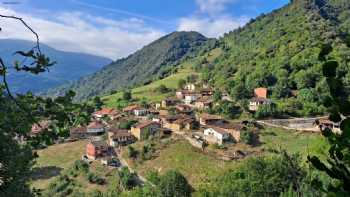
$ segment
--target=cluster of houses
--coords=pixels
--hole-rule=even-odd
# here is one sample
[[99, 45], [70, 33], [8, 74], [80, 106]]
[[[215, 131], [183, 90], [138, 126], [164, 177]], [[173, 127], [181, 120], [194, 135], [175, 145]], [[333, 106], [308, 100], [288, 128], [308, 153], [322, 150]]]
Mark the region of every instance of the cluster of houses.
[[[86, 146], [86, 157], [90, 159], [98, 159], [113, 156], [115, 151], [111, 151], [112, 149], [133, 143], [137, 140], [146, 140], [153, 137], [160, 137], [174, 133], [189, 134], [194, 131], [202, 133], [203, 138], [209, 143], [223, 144], [230, 141], [240, 142], [240, 132], [243, 127], [240, 123], [233, 124], [219, 116], [202, 113], [194, 113], [197, 111], [201, 111], [211, 106], [213, 102], [212, 98], [213, 92], [210, 88], [206, 88], [196, 91], [194, 86], [189, 85], [183, 90], [176, 91], [176, 97], [164, 99], [161, 103], [155, 104], [154, 107], [143, 107], [136, 104], [130, 105], [119, 111], [112, 108], [104, 108], [91, 114], [93, 118], [90, 124], [72, 128], [69, 135], [73, 139], [90, 139], [91, 142]], [[137, 122], [128, 129], [121, 129], [113, 123], [134, 120]]]
[[[190, 136], [193, 132], [201, 134], [200, 138], [210, 144], [217, 144], [222, 145], [228, 142], [241, 142], [241, 133], [246, 127], [243, 122], [233, 123], [225, 119], [220, 116], [203, 113], [204, 110], [209, 108], [214, 104], [213, 97], [213, 90], [208, 87], [203, 87], [198, 90], [196, 86], [192, 84], [187, 84], [185, 88], [177, 91], [174, 97], [167, 98], [156, 104], [147, 107], [136, 104], [130, 105], [121, 110], [110, 108], [104, 108], [93, 113], [90, 124], [77, 127], [70, 130], [70, 139], [91, 139], [86, 148], [86, 157], [91, 160], [101, 159], [101, 161], [105, 161], [115, 156], [118, 148], [132, 143], [138, 140], [142, 141], [155, 137], [160, 137], [174, 133]], [[270, 104], [271, 100], [268, 97], [268, 92], [267, 88], [258, 88], [254, 90], [254, 96], [249, 103], [249, 110], [256, 111], [260, 106]], [[124, 121], [129, 121], [134, 120], [135, 124], [131, 125], [130, 129], [120, 129], [119, 124]], [[41, 126], [33, 125], [32, 132], [37, 134], [45, 125]], [[321, 122], [327, 127], [335, 127], [329, 122]], [[222, 99], [228, 96], [224, 94]]]

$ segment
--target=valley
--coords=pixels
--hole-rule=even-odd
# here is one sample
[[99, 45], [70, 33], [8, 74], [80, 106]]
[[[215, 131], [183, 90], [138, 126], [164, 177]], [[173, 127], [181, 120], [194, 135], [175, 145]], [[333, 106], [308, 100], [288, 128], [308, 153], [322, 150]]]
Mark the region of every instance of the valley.
[[[217, 14], [225, 11], [225, 4], [239, 4], [239, 1], [202, 1], [194, 1], [199, 9], [189, 18], [182, 18], [178, 22], [187, 22], [175, 30], [147, 28], [143, 27], [152, 21], [152, 25], [168, 22], [126, 11], [101, 8], [112, 18], [119, 14], [133, 16], [133, 19], [119, 21], [77, 13], [71, 15], [82, 19], [72, 22], [65, 20], [61, 28], [66, 26], [83, 28], [85, 33], [80, 36], [92, 38], [81, 43], [77, 48], [94, 51], [91, 47], [99, 46], [109, 54], [125, 50], [134, 52], [114, 61], [90, 54], [59, 51], [44, 44], [40, 49], [39, 37], [22, 19], [0, 14], [0, 18], [19, 20], [37, 39], [36, 43], [14, 39], [0, 39], [0, 76], [3, 80], [0, 84], [0, 196], [81, 197], [229, 197], [233, 196], [302, 197], [348, 196], [350, 179], [350, 2], [346, 0], [293, 0], [285, 2], [284, 6], [260, 14], [243, 23], [232, 22], [233, 15]], [[226, 24], [234, 23], [236, 27], [212, 38], [204, 29], [199, 32], [182, 28], [192, 25], [199, 26], [208, 24], [205, 30], [222, 25], [222, 20]], [[79, 6], [94, 10], [102, 7], [75, 2]], [[121, 48], [117, 50], [109, 46], [113, 41]], [[215, 17], [220, 21], [210, 26]], [[110, 42], [102, 46], [102, 40]], [[105, 36], [112, 31], [115, 35]], [[55, 22], [62, 20], [61, 15]]]

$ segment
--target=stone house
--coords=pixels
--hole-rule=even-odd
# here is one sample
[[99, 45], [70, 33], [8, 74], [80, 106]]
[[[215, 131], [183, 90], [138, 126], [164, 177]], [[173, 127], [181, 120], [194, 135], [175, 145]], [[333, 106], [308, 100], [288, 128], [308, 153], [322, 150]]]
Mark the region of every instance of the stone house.
[[134, 141], [134, 138], [132, 134], [127, 130], [121, 129], [112, 128], [108, 130], [108, 139], [109, 145], [114, 147], [118, 146], [122, 146], [130, 144]]
[[223, 118], [221, 116], [208, 114], [206, 113], [199, 115], [199, 121], [200, 125], [209, 125], [217, 123], [221, 123], [224, 122]]
[[212, 105], [213, 101], [210, 97], [206, 96], [202, 97], [195, 101], [195, 105], [194, 103], [195, 108], [202, 110], [210, 108]]
[[151, 136], [155, 136], [159, 134], [160, 124], [156, 122], [151, 121], [147, 121], [136, 125], [131, 128], [131, 134], [137, 138], [139, 140], [145, 140], [149, 137]]

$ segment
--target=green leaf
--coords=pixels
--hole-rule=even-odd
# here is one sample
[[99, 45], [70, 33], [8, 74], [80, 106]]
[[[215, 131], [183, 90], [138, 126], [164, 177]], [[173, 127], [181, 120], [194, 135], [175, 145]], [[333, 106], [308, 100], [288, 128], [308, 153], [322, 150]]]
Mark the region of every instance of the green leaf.
[[330, 61], [329, 61], [323, 64], [323, 75], [326, 77], [336, 77], [336, 70], [338, 66], [339, 65], [337, 61], [333, 60], [332, 60]]

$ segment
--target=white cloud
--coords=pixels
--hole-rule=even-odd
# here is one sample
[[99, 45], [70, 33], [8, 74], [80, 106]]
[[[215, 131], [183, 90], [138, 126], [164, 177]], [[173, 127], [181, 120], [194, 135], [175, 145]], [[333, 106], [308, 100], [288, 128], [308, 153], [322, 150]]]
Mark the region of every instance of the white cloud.
[[237, 17], [235, 18], [225, 12], [226, 9], [229, 4], [237, 1], [235, 0], [196, 0], [197, 5], [198, 9], [193, 15], [186, 17], [180, 18], [177, 29], [180, 31], [197, 31], [203, 34], [208, 37], [219, 37], [226, 33], [239, 27], [244, 25], [249, 19], [248, 17], [244, 16]]
[[[17, 12], [13, 10], [7, 9], [0, 7], [0, 13], [6, 15], [13, 15], [22, 17], [29, 25], [35, 29], [40, 36], [42, 42], [58, 49], [63, 50], [81, 52], [85, 52], [109, 57], [114, 59], [126, 56], [130, 54], [145, 45], [157, 39], [165, 33], [163, 31], [149, 27], [141, 20], [136, 18], [131, 18], [120, 20], [113, 20], [101, 17], [96, 17], [91, 15], [87, 15], [79, 12], [72, 12], [53, 14], [52, 19], [45, 19], [45, 18]], [[0, 18], [0, 25], [1, 29], [0, 38], [16, 38], [20, 39], [33, 40], [33, 35], [28, 31], [21, 24], [16, 21]]]
[[248, 20], [248, 18], [246, 17], [241, 17], [237, 19], [233, 19], [232, 17], [225, 16], [227, 17], [222, 17], [211, 19], [213, 18], [211, 18], [189, 17], [180, 19], [178, 30], [183, 31], [197, 31], [203, 34], [208, 37], [219, 37], [226, 33], [239, 27], [244, 25]]
[[229, 4], [234, 2], [234, 0], [196, 0], [196, 2], [199, 8], [200, 12], [209, 14], [213, 15], [221, 12], [225, 10], [225, 7]]

